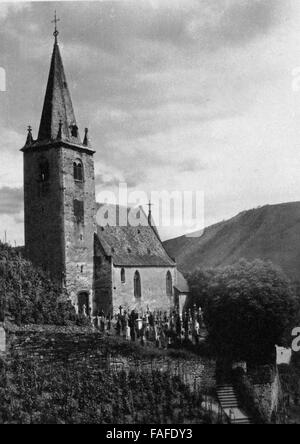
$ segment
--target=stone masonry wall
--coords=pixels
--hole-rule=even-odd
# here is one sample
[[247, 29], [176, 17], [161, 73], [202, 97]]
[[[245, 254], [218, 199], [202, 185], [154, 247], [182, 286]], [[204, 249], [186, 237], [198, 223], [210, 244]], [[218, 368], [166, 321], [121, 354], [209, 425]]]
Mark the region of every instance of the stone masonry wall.
[[177, 359], [168, 357], [160, 358], [155, 358], [151, 361], [144, 359], [139, 360], [128, 358], [121, 356], [115, 356], [110, 361], [111, 368], [128, 371], [132, 370], [139, 371], [143, 373], [152, 373], [153, 369], [155, 371], [166, 372], [181, 379], [185, 384], [189, 386], [192, 391], [213, 392], [216, 388], [216, 378], [215, 380], [216, 366], [215, 361], [210, 360], [203, 358], [185, 360], [187, 359]]
[[[25, 240], [26, 254], [33, 263], [39, 267], [49, 271], [54, 279], [61, 283], [62, 281], [62, 272], [64, 269], [64, 255], [62, 246], [63, 232], [63, 217], [61, 193], [61, 172], [59, 167], [61, 156], [61, 150], [50, 148], [37, 151], [31, 151], [24, 153], [24, 201], [25, 223]], [[48, 161], [49, 169], [49, 180], [42, 182], [41, 177], [40, 164]]]
[[[25, 241], [27, 254], [34, 264], [50, 272], [52, 278], [61, 284], [65, 282], [72, 301], [76, 307], [78, 301], [77, 297], [80, 292], [87, 292], [92, 307], [94, 262], [93, 258], [96, 208], [95, 197], [94, 166], [93, 155], [77, 148], [54, 147], [50, 146], [33, 151], [25, 151], [24, 156], [24, 189], [25, 211]], [[83, 163], [84, 175], [84, 182], [78, 182], [74, 181], [73, 166], [74, 160], [79, 160]], [[74, 213], [74, 199], [83, 203], [84, 209], [84, 219], [80, 223], [76, 219]], [[49, 166], [49, 177], [44, 183], [41, 179], [40, 165], [47, 162]]]
[[257, 412], [263, 421], [270, 423], [274, 415], [278, 412], [282, 397], [282, 392], [279, 374], [276, 364], [273, 366], [267, 365], [265, 366], [260, 366], [254, 369], [250, 369], [243, 377], [243, 385], [246, 390], [246, 396], [248, 396], [251, 401], [252, 406]]
[[262, 383], [255, 383], [259, 381], [252, 378], [254, 395], [258, 399], [262, 410], [265, 414], [267, 419], [271, 422], [272, 415], [277, 413], [282, 395], [280, 380], [278, 371], [274, 371], [274, 373], [269, 380]]
[[[89, 296], [89, 305], [91, 309], [93, 302], [94, 257], [94, 235], [96, 227], [96, 212], [95, 189], [94, 162], [92, 154], [69, 148], [62, 148], [61, 168], [63, 196], [64, 232], [64, 241], [66, 269], [66, 284], [68, 292], [75, 306], [78, 304], [78, 294], [85, 291]], [[74, 181], [73, 164], [76, 160], [81, 160], [83, 167], [83, 174], [84, 178], [83, 182]], [[76, 218], [74, 212], [74, 201], [75, 199], [83, 203], [84, 211], [84, 219], [80, 223]]]
[[[145, 267], [117, 267], [113, 266], [111, 259], [106, 257], [96, 236], [95, 241], [95, 264], [94, 313], [98, 312], [102, 310], [107, 314], [117, 312], [119, 307], [121, 306], [131, 311], [135, 308], [139, 310], [146, 310], [148, 306], [152, 311], [156, 310], [167, 311], [174, 306], [174, 295], [170, 297], [167, 294], [167, 287], [166, 282], [168, 270], [170, 271], [174, 285], [176, 282], [176, 268]], [[137, 270], [140, 274], [141, 278], [142, 296], [140, 300], [136, 299], [134, 293], [134, 275]], [[121, 272], [122, 268], [125, 270], [125, 282], [123, 283], [121, 279]]]
[[99, 241], [96, 235], [95, 237], [94, 248], [95, 248], [94, 263], [94, 315], [98, 314], [103, 310], [106, 315], [113, 314], [112, 291], [112, 266], [111, 259], [106, 257], [102, 249]]
[[11, 329], [6, 332], [6, 359], [9, 361], [13, 354], [31, 360], [54, 365], [60, 362], [66, 365], [75, 366], [79, 369], [81, 365], [88, 365], [96, 375], [99, 370], [129, 371], [131, 370], [144, 372], [161, 371], [168, 371], [171, 375], [180, 377], [192, 390], [210, 391], [215, 390], [216, 386], [215, 374], [216, 370], [216, 363], [206, 358], [194, 356], [190, 359], [176, 358], [169, 356], [156, 356], [149, 358], [125, 355], [119, 351], [115, 352], [107, 346], [103, 337], [100, 333], [77, 328], [73, 329], [52, 327], [39, 327], [34, 330], [30, 329]]
[[[138, 268], [124, 267], [125, 273], [125, 283], [122, 283], [121, 278], [121, 271], [122, 267], [113, 267], [113, 304], [116, 309], [120, 306], [127, 307], [131, 310], [135, 308], [139, 310], [143, 309], [146, 310], [148, 306], [152, 310], [169, 311], [174, 305], [174, 295], [170, 297], [167, 294], [167, 275], [168, 271], [171, 272], [173, 284], [176, 284], [176, 268], [150, 267]], [[142, 296], [140, 300], [137, 300], [134, 295], [134, 276], [136, 271], [140, 272], [142, 292]]]

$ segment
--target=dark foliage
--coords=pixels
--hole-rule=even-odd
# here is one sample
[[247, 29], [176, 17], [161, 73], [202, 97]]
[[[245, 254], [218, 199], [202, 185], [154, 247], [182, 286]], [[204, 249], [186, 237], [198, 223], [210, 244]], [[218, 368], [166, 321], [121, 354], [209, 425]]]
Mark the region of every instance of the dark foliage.
[[255, 424], [267, 424], [270, 422], [263, 409], [261, 404], [261, 400], [257, 397], [253, 388], [253, 383], [247, 376], [242, 369], [237, 369], [233, 374], [233, 379], [237, 396], [239, 401], [240, 406], [241, 406], [250, 414], [252, 419]]
[[198, 269], [195, 271], [187, 275], [187, 278], [190, 290], [190, 295], [187, 301], [186, 309], [192, 309], [194, 305], [200, 306], [205, 309], [211, 296], [211, 284], [217, 272], [217, 269]]
[[0, 243], [0, 322], [5, 316], [10, 320], [18, 325], [25, 324], [44, 324], [67, 325], [76, 321], [75, 311], [71, 304], [54, 283], [50, 280], [48, 276], [40, 270], [38, 270], [28, 261], [24, 259], [19, 251], [8, 246]]
[[300, 353], [293, 353], [292, 361], [290, 365], [284, 365], [280, 366], [280, 373], [282, 386], [284, 393], [288, 395], [296, 401], [295, 404], [300, 405]]
[[114, 372], [108, 369], [104, 371], [99, 370], [96, 374], [88, 365], [80, 369], [73, 365], [64, 364], [43, 365], [15, 357], [7, 368], [4, 364], [0, 369], [0, 424], [126, 424], [135, 423], [158, 424], [183, 422], [188, 423], [211, 423], [214, 419], [214, 415], [210, 415], [201, 408], [202, 400], [201, 393], [193, 394], [187, 386], [182, 383], [180, 379], [169, 374], [160, 372], [142, 373], [136, 371], [128, 373], [124, 372]]
[[202, 303], [205, 310], [205, 320], [209, 333], [209, 341], [218, 356], [225, 357], [230, 360], [245, 360], [251, 363], [267, 363], [273, 361], [275, 344], [279, 345], [283, 343], [284, 335], [292, 329], [295, 325], [299, 305], [295, 293], [288, 280], [281, 271], [276, 268], [270, 263], [266, 263], [258, 260], [250, 263], [242, 259], [238, 264], [206, 272], [196, 272], [188, 277], [192, 290], [192, 301]]

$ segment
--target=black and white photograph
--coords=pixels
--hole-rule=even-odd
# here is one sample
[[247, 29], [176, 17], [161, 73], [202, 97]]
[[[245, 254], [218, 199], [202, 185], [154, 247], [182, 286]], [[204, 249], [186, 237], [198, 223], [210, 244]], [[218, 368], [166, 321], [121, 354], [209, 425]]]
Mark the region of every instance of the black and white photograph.
[[147, 442], [200, 439], [200, 425], [300, 425], [300, 0], [138, 0], [0, 1], [0, 425], [98, 425], [101, 441]]

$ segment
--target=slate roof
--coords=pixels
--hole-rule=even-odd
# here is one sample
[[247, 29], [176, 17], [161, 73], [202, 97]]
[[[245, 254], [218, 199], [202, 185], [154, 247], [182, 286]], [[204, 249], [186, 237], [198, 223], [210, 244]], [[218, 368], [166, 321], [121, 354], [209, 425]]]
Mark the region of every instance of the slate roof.
[[[121, 208], [125, 215], [129, 213], [130, 209], [112, 205], [106, 206], [112, 214], [116, 214], [116, 226], [103, 226], [99, 225], [99, 218], [97, 218], [98, 225], [97, 228], [97, 235], [99, 240], [106, 255], [112, 257], [114, 266], [135, 267], [176, 267], [176, 263], [170, 258], [157, 235], [154, 228], [147, 223], [147, 217], [142, 208], [138, 209], [144, 225], [134, 226], [131, 223], [124, 227], [120, 220]], [[98, 210], [100, 209], [104, 212], [104, 206], [98, 203]]]
[[86, 130], [85, 135], [83, 144], [78, 130], [72, 102], [58, 43], [56, 37], [54, 45], [49, 75], [41, 119], [38, 136], [37, 140], [33, 140], [31, 132], [28, 136], [26, 143], [21, 151], [33, 150], [40, 147], [47, 148], [47, 146], [66, 146], [72, 148], [75, 146], [77, 150], [92, 153], [96, 152], [90, 147]]
[[56, 140], [59, 130], [59, 122], [62, 121], [62, 139], [77, 144], [81, 144], [79, 132], [77, 137], [73, 137], [70, 130], [71, 125], [77, 125], [74, 111], [61, 56], [59, 46], [55, 41], [52, 57], [49, 75], [42, 114], [39, 131], [38, 138], [39, 141], [50, 140], [48, 139]]

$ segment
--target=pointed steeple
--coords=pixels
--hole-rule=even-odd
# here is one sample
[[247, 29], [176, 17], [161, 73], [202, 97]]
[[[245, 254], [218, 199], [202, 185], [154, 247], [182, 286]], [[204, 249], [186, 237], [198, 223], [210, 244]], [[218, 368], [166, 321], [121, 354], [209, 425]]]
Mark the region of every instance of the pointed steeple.
[[52, 141], [56, 140], [59, 133], [61, 139], [70, 143], [81, 144], [81, 140], [79, 134], [71, 98], [65, 74], [62, 60], [58, 43], [57, 19], [55, 16], [55, 28], [54, 35], [55, 39], [48, 81], [42, 114], [38, 137], [38, 142], [48, 141]]

